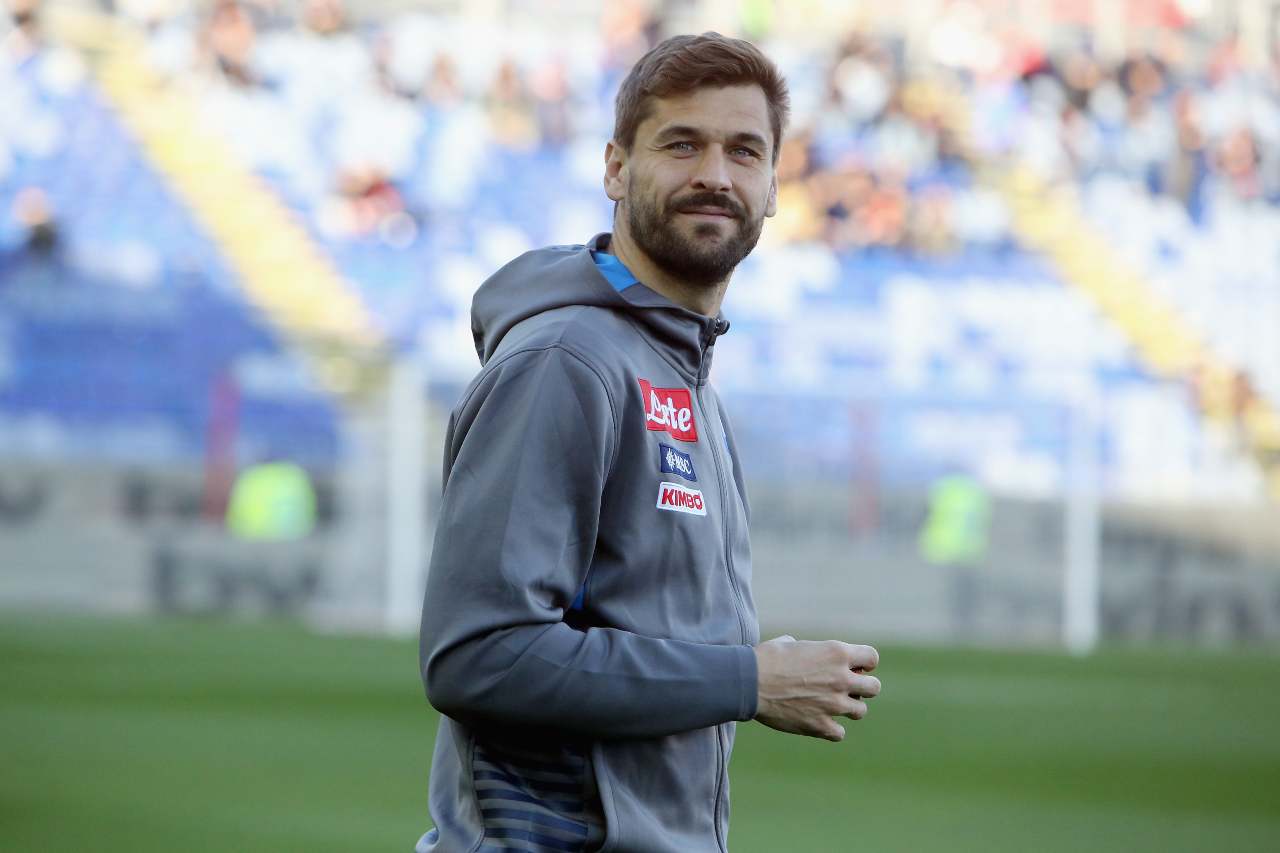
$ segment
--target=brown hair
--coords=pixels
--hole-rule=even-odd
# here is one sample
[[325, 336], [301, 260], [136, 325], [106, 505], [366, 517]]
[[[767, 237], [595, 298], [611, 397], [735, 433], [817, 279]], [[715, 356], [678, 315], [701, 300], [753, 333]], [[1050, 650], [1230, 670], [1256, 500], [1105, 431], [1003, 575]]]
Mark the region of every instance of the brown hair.
[[638, 127], [650, 114], [649, 99], [691, 92], [699, 88], [749, 84], [759, 85], [766, 97], [773, 138], [773, 160], [776, 165], [781, 149], [781, 140], [789, 115], [790, 101], [786, 83], [774, 64], [754, 45], [744, 40], [726, 37], [714, 32], [707, 32], [700, 35], [684, 35], [668, 38], [653, 48], [639, 60], [622, 83], [616, 98], [614, 141], [627, 151], [633, 146]]

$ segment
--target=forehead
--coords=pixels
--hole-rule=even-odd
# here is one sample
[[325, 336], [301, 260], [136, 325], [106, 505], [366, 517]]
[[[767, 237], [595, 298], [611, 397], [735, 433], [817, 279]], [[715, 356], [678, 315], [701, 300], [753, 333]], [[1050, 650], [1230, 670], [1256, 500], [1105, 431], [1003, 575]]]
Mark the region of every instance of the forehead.
[[689, 92], [663, 97], [650, 97], [648, 115], [636, 130], [638, 139], [649, 139], [671, 125], [680, 125], [694, 127], [710, 136], [726, 137], [750, 133], [758, 135], [771, 142], [772, 133], [766, 96], [760, 86], [750, 84], [722, 87], [702, 87]]

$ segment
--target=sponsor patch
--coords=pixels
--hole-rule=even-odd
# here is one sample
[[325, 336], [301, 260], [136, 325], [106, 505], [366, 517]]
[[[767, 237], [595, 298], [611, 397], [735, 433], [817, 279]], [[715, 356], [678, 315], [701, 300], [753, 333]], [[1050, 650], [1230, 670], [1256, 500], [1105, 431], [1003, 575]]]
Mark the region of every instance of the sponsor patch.
[[644, 401], [647, 429], [651, 431], [665, 431], [678, 441], [697, 442], [697, 429], [693, 414], [691, 392], [685, 388], [664, 388], [654, 387], [646, 379], [638, 379]]
[[660, 454], [660, 468], [662, 472], [675, 474], [687, 480], [696, 482], [697, 478], [690, 455], [660, 442], [659, 446]]
[[664, 482], [660, 484], [658, 500], [656, 505], [658, 509], [673, 511], [703, 516], [707, 515], [702, 493], [695, 489], [688, 488], [678, 484]]

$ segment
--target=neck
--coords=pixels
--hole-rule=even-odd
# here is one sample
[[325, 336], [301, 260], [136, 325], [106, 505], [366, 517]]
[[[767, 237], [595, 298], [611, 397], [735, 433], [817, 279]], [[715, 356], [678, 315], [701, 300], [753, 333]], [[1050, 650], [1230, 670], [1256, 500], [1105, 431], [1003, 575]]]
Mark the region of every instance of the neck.
[[729, 276], [711, 285], [694, 285], [673, 276], [655, 264], [643, 250], [636, 244], [627, 230], [617, 221], [607, 251], [621, 261], [639, 281], [678, 305], [708, 317], [717, 317], [729, 282]]

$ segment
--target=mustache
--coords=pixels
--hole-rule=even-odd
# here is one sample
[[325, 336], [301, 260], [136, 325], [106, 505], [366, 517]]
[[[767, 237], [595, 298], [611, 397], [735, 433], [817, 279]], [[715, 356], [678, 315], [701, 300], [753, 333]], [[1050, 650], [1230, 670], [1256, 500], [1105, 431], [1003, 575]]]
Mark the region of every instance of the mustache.
[[710, 192], [694, 194], [683, 199], [674, 205], [677, 211], [682, 212], [695, 208], [704, 207], [713, 207], [722, 209], [737, 218], [745, 217], [745, 211], [740, 204], [729, 197]]

